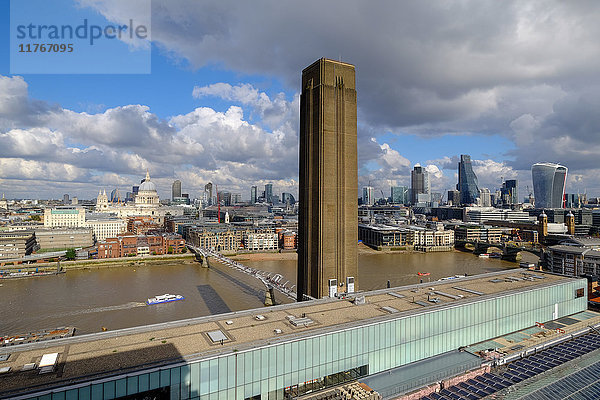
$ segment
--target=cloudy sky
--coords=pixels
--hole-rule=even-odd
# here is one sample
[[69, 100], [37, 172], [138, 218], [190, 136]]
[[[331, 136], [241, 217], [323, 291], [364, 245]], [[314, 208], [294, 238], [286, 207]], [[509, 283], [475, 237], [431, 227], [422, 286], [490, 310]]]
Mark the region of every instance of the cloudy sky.
[[[10, 198], [60, 198], [64, 192], [82, 198], [93, 198], [99, 189], [126, 191], [149, 170], [163, 198], [170, 196], [170, 182], [180, 178], [184, 190], [195, 198], [208, 180], [249, 199], [250, 186], [273, 182], [276, 192], [297, 192], [300, 70], [322, 56], [356, 64], [359, 117], [359, 187], [370, 183], [388, 196], [390, 185], [409, 184], [410, 169], [417, 164], [426, 165], [432, 175], [433, 190], [444, 192], [455, 186], [458, 155], [471, 154], [480, 185], [495, 190], [504, 178], [519, 179], [521, 198], [531, 186], [530, 166], [537, 161], [560, 162], [569, 168], [567, 191], [600, 197], [600, 23], [600, 4], [596, 1], [378, 1], [228, 1], [154, 0], [151, 8], [152, 74], [103, 75], [10, 74], [8, 2], [2, 1], [0, 49], [0, 191]], [[146, 18], [127, 2], [112, 0], [81, 0], [73, 3], [114, 23]]]

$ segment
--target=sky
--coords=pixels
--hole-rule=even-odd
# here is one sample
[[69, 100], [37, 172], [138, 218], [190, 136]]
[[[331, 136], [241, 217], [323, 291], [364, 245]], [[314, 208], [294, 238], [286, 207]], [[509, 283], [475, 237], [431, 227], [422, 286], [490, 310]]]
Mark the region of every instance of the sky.
[[[323, 56], [356, 65], [358, 112], [359, 187], [370, 185], [389, 197], [391, 185], [410, 185], [410, 171], [416, 164], [428, 167], [433, 191], [445, 193], [456, 186], [459, 154], [470, 154], [480, 186], [495, 191], [504, 179], [518, 179], [520, 199], [532, 188], [530, 167], [534, 162], [556, 162], [569, 167], [567, 192], [600, 196], [600, 45], [600, 4], [596, 1], [496, 1], [474, 0], [424, 2], [419, 0], [373, 2], [349, 0], [287, 2], [275, 1], [230, 1], [152, 0], [151, 24], [142, 7], [118, 0], [61, 0], [60, 13], [65, 18], [84, 12], [103, 22], [119, 24], [133, 19], [145, 21], [151, 28], [151, 73], [77, 73], [71, 74], [11, 73], [9, 1], [0, 0], [0, 192], [11, 198], [61, 198], [65, 193], [85, 199], [95, 197], [100, 189], [127, 191], [144, 177], [147, 168], [162, 198], [169, 198], [172, 181], [181, 179], [184, 193], [197, 198], [208, 181], [249, 200], [251, 186], [273, 183], [275, 193], [297, 193], [298, 165], [299, 94], [302, 69]], [[127, 55], [109, 61], [118, 67], [132, 65]], [[123, 42], [134, 53], [136, 45]]]

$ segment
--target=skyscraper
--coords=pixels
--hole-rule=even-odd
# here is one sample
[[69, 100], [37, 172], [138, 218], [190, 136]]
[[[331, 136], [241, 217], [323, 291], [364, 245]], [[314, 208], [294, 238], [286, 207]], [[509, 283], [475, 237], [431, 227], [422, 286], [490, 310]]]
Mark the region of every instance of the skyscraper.
[[294, 205], [295, 203], [295, 199], [293, 195], [291, 193], [283, 192], [282, 195], [282, 200], [281, 198], [282, 203], [286, 204], [287, 205]]
[[453, 204], [451, 205], [456, 206], [460, 204], [460, 192], [457, 190], [449, 190], [448, 193], [448, 200], [447, 198], [448, 204]]
[[363, 197], [362, 195], [363, 204], [368, 205], [373, 205], [374, 203], [374, 188], [370, 186], [366, 186], [368, 187], [363, 187]]
[[502, 200], [503, 204], [510, 205], [519, 203], [518, 198], [518, 183], [516, 179], [511, 180], [507, 180], [502, 184], [501, 193]]
[[174, 199], [177, 198], [182, 197], [182, 188], [181, 181], [179, 180], [175, 180], [172, 185], [172, 200], [176, 200]]
[[409, 190], [407, 186], [392, 186], [391, 189], [391, 202], [394, 204], [405, 204], [409, 203], [410, 199], [408, 198]]
[[251, 189], [251, 204], [253, 204], [257, 203], [257, 186], [252, 186]]
[[430, 194], [430, 187], [429, 174], [427, 170], [423, 167], [417, 164], [411, 172], [411, 203], [415, 205], [418, 201], [419, 194]]
[[273, 185], [269, 183], [265, 185], [265, 199], [268, 203], [272, 202], [273, 192]]
[[357, 251], [358, 227], [356, 214], [358, 194], [357, 157], [357, 100], [355, 86], [355, 70], [353, 65], [322, 58], [303, 70], [300, 117], [299, 198], [300, 205], [299, 214], [298, 271], [297, 290], [299, 300], [303, 300], [305, 294], [316, 298], [335, 295], [338, 291], [353, 292], [357, 289]]
[[490, 207], [492, 204], [491, 197], [491, 193], [489, 189], [487, 188], [481, 188], [480, 191], [479, 198], [480, 202], [480, 206], [485, 207]]
[[208, 205], [212, 205], [213, 203], [213, 184], [210, 182], [205, 185], [205, 192], [207, 195], [208, 201]]
[[564, 166], [552, 163], [537, 163], [532, 166], [532, 174], [535, 202], [535, 208], [562, 208], [564, 204], [565, 185], [568, 169]]
[[479, 198], [479, 191], [477, 183], [477, 178], [472, 168], [471, 159], [469, 155], [461, 155], [458, 165], [458, 181], [457, 188], [460, 192], [461, 204], [465, 205], [477, 203], [477, 198]]

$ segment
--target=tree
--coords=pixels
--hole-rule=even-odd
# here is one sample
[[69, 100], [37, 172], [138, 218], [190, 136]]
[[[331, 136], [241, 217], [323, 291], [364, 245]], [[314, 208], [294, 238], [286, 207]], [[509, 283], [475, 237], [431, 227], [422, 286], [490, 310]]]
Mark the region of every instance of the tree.
[[181, 253], [187, 253], [187, 248], [184, 246], [182, 249]]
[[173, 248], [172, 246], [168, 246], [168, 254], [173, 254]]
[[66, 255], [65, 256], [67, 260], [75, 260], [76, 256], [76, 254], [75, 249], [71, 248], [66, 251]]
[[38, 215], [31, 215], [30, 218], [30, 220], [35, 221], [39, 221], [37, 222], [41, 221], [41, 217]]

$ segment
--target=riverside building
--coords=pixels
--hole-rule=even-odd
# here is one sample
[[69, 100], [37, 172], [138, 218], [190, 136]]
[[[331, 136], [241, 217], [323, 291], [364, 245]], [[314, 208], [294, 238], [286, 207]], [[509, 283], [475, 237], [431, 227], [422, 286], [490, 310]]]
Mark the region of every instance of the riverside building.
[[[587, 280], [526, 271], [503, 271], [442, 282], [434, 282], [367, 292], [344, 299], [322, 299], [128, 329], [0, 348], [0, 355], [9, 355], [0, 364], [5, 372], [0, 375], [0, 397], [18, 400], [70, 400], [156, 397], [162, 399], [189, 399], [282, 400], [354, 380], [360, 381], [378, 373], [401, 367], [410, 368], [412, 363], [455, 352], [460, 348], [533, 327], [537, 323], [555, 320], [587, 310]], [[39, 363], [44, 354], [55, 354], [59, 364], [49, 367], [43, 375], [38, 370], [22, 371], [24, 364]], [[403, 388], [388, 388], [399, 393]], [[432, 296], [439, 298], [437, 302], [430, 301]]]

